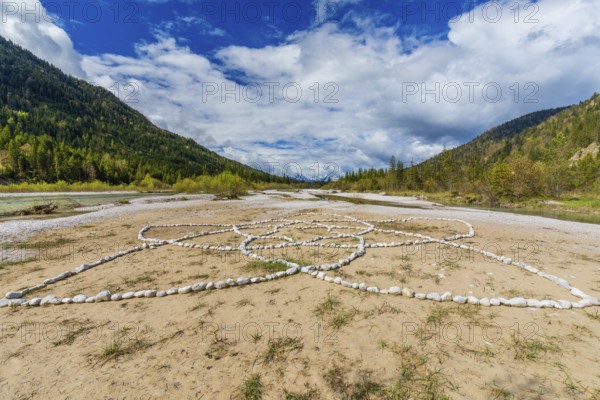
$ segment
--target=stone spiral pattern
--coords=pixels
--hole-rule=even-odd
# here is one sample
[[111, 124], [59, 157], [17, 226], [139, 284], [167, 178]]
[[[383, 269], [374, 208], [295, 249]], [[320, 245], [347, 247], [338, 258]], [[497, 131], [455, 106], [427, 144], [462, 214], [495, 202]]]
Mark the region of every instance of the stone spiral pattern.
[[[310, 220], [292, 219], [273, 219], [237, 224], [174, 224], [145, 226], [138, 232], [138, 239], [145, 243], [102, 258], [90, 264], [84, 264], [46, 280], [36, 286], [6, 293], [5, 299], [0, 300], [0, 307], [21, 305], [32, 306], [89, 303], [137, 298], [152, 298], [262, 283], [294, 275], [301, 272], [331, 283], [358, 290], [385, 295], [401, 295], [406, 297], [440, 302], [451, 301], [460, 304], [479, 304], [483, 306], [501, 306], [570, 309], [600, 305], [598, 298], [586, 294], [563, 279], [543, 272], [527, 264], [464, 244], [453, 242], [458, 239], [475, 237], [475, 231], [471, 224], [463, 220], [446, 218], [413, 217], [400, 219], [366, 220], [332, 214], [300, 213], [292, 217], [307, 216], [323, 218]], [[416, 293], [412, 288], [395, 286], [383, 289], [360, 282], [350, 282], [334, 275], [334, 271], [349, 264], [372, 248], [384, 248], [435, 243], [476, 252], [506, 265], [512, 265], [550, 281], [562, 287], [581, 300], [576, 302], [565, 300], [545, 300], [516, 298], [479, 298], [472, 296], [454, 295], [449, 292], [441, 293]], [[119, 294], [104, 290], [92, 296], [81, 294], [71, 297], [61, 298], [51, 294], [45, 297], [23, 298], [30, 292], [47, 287], [63, 280], [74, 277], [100, 265], [130, 254], [148, 249], [154, 249], [166, 245], [226, 252], [240, 252], [247, 257], [266, 262], [278, 262], [288, 266], [287, 270], [263, 276], [230, 278], [220, 281], [200, 282], [182, 287], [163, 290], [146, 289]], [[355, 249], [351, 254], [334, 263], [304, 266], [280, 258], [266, 258], [255, 252], [259, 250], [276, 249], [299, 246]], [[416, 220], [457, 222], [464, 224], [468, 232], [442, 238], [436, 238], [412, 232], [378, 229], [375, 224], [382, 223], [402, 223]], [[177, 227], [221, 228], [216, 230], [201, 232], [167, 240], [145, 237], [146, 232], [153, 228], [172, 228]], [[193, 244], [184, 241], [204, 236], [234, 232], [243, 239], [238, 247]], [[326, 229], [327, 235], [317, 236], [310, 240], [299, 242], [289, 237], [276, 235], [283, 227], [301, 230]], [[363, 236], [371, 232], [415, 238], [404, 242], [368, 243]], [[243, 229], [266, 229], [272, 229], [260, 236], [242, 232]], [[258, 239], [281, 240], [278, 244], [257, 245], [252, 243]], [[357, 244], [322, 243], [322, 240], [350, 239]], [[357, 233], [341, 233], [336, 230], [353, 231]], [[356, 225], [337, 225], [345, 221]]]

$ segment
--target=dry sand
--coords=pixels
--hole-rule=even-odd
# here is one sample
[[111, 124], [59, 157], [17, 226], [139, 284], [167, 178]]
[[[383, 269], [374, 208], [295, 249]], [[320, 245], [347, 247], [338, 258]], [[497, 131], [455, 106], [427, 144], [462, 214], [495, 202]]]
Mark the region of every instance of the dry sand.
[[[259, 375], [264, 399], [344, 399], [348, 398], [451, 399], [600, 399], [600, 306], [579, 310], [492, 308], [425, 301], [397, 296], [359, 292], [300, 274], [271, 282], [194, 294], [79, 305], [0, 308], [0, 399], [220, 399], [243, 398], [243, 388], [251, 389], [253, 373]], [[0, 288], [2, 292], [28, 286], [104, 255], [138, 244], [137, 233], [142, 226], [175, 223], [229, 223], [290, 216], [299, 211], [333, 212], [356, 217], [377, 219], [413, 216], [439, 216], [465, 219], [473, 224], [477, 237], [462, 240], [527, 262], [547, 272], [562, 277], [592, 296], [600, 296], [600, 226], [457, 208], [409, 209], [318, 201], [304, 192], [260, 194], [233, 201], [172, 202], [166, 207], [136, 205], [125, 214], [103, 209], [91, 214], [80, 223], [53, 220], [53, 228], [26, 239], [39, 246], [35, 260], [0, 267]], [[471, 293], [476, 296], [575, 298], [551, 282], [470, 254], [455, 255], [433, 246], [421, 248], [372, 249], [337, 274], [353, 281], [363, 280], [383, 287], [406, 286], [425, 291]], [[247, 274], [249, 261], [241, 257], [166, 246], [124, 257], [35, 293], [68, 296], [82, 292], [90, 295], [106, 288], [119, 292], [149, 288], [159, 289]], [[412, 222], [403, 228], [438, 236], [465, 229], [452, 223]], [[306, 251], [287, 256], [322, 263], [340, 256], [323, 250], [318, 254]], [[232, 242], [239, 239], [225, 233], [209, 241]], [[153, 233], [171, 238], [176, 231], [162, 228]]]

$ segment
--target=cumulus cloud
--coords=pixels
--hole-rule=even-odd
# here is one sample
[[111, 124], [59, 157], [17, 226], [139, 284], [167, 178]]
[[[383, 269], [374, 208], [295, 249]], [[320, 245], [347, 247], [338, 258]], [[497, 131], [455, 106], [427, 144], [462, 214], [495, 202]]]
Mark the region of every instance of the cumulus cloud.
[[68, 35], [60, 26], [56, 25], [57, 19], [48, 12], [39, 1], [33, 0], [14, 1], [0, 0], [0, 16], [2, 20], [0, 24], [0, 34], [32, 52], [37, 56], [51, 63], [66, 73], [79, 78], [85, 78], [86, 74], [81, 67], [82, 56], [74, 50], [72, 42]]
[[337, 23], [324, 23], [293, 34], [280, 44], [259, 48], [227, 46], [211, 57], [195, 53], [172, 37], [161, 35], [151, 42], [137, 44], [134, 57], [106, 54], [84, 57], [83, 66], [90, 79], [106, 86], [134, 83], [136, 102], [131, 104], [161, 126], [194, 139], [226, 156], [254, 165], [267, 163], [278, 172], [284, 171], [286, 165], [300, 164], [306, 177], [330, 164], [344, 170], [356, 167], [385, 166], [391, 154], [404, 161], [425, 159], [448, 147], [463, 143], [488, 128], [528, 112], [577, 102], [590, 96], [600, 85], [600, 77], [597, 73], [600, 62], [600, 4], [592, 0], [574, 0], [568, 3], [542, 0], [516, 12], [512, 1], [482, 4], [451, 22], [447, 39], [400, 37], [395, 28], [364, 17], [353, 17], [356, 29], [341, 29]]

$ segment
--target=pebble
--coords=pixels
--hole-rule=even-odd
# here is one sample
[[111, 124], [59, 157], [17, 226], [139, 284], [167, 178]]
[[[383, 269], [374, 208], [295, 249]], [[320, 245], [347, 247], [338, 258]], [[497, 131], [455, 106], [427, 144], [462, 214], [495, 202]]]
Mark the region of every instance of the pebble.
[[408, 297], [410, 298], [415, 297], [415, 291], [409, 288], [403, 288], [401, 292], [402, 294], [402, 296]]
[[251, 283], [251, 279], [247, 277], [239, 277], [237, 280], [237, 284], [240, 285], [246, 285]]
[[179, 292], [177, 288], [170, 288], [172, 289], [168, 289], [166, 292], [167, 295], [171, 295], [178, 294]]
[[18, 299], [22, 297], [22, 293], [20, 292], [15, 291], [11, 291], [7, 293], [6, 292], [5, 298], [10, 300], [13, 299]]
[[426, 299], [426, 295], [427, 296], [425, 293], [415, 293], [414, 297], [417, 299], [422, 300]]
[[499, 306], [501, 305], [500, 301], [496, 298], [491, 298], [490, 301], [490, 305], [493, 306]]
[[103, 290], [105, 291], [102, 291], [95, 296], [96, 302], [101, 302], [110, 300], [111, 292], [107, 290]]
[[65, 298], [63, 298], [62, 301], [63, 304], [69, 304], [73, 303], [73, 299], [69, 297]]
[[454, 302], [460, 304], [465, 304], [467, 302], [467, 298], [466, 297], [457, 295], [458, 296], [454, 296], [453, 299]]
[[167, 292], [163, 290], [159, 291], [158, 291], [156, 295], [158, 297], [163, 297], [167, 296]]
[[479, 299], [473, 296], [468, 296], [467, 299], [467, 303], [470, 304], [475, 305], [479, 304]]
[[28, 301], [28, 305], [33, 306], [39, 306], [42, 299], [43, 298], [37, 297]]
[[88, 297], [85, 301], [85, 303], [95, 303], [96, 301], [95, 297], [91, 296], [93, 297]]
[[85, 301], [87, 298], [87, 296], [82, 294], [80, 294], [73, 297], [73, 303], [77, 303], [77, 304], [85, 302]]
[[134, 293], [134, 297], [137, 298], [143, 298], [145, 295], [145, 290], [139, 290], [141, 291], [137, 291]]
[[227, 282], [223, 281], [217, 281], [215, 284], [215, 288], [218, 289], [222, 289], [228, 286]]
[[127, 299], [131, 299], [135, 297], [135, 292], [128, 292], [122, 295], [122, 299], [126, 300]]
[[479, 304], [486, 307], [490, 307], [491, 305], [490, 300], [487, 298], [482, 298], [479, 300]]
[[52, 299], [56, 298], [56, 296], [51, 294], [52, 295], [45, 296], [40, 302], [40, 306], [42, 306], [48, 304]]
[[[181, 294], [186, 294], [191, 292], [192, 290], [192, 286], [190, 285], [178, 289], [178, 293]], [[221, 282], [225, 285], [226, 287], [226, 283], [225, 282]]]
[[433, 293], [429, 293], [426, 295], [426, 299], [435, 301], [440, 302], [441, 300], [441, 296], [436, 292], [431, 292]]
[[452, 296], [451, 292], [446, 292], [441, 295], [441, 301], [445, 302], [450, 301], [452, 301]]
[[197, 292], [204, 290], [206, 288], [207, 284], [206, 282], [201, 282], [194, 284], [192, 287], [192, 291]]
[[508, 304], [512, 307], [527, 307], [527, 302], [524, 298], [518, 297], [514, 297], [516, 298], [511, 298], [508, 302]]
[[402, 291], [400, 287], [391, 287], [388, 289], [388, 293], [391, 294], [398, 294], [398, 295], [402, 293]]
[[155, 290], [146, 290], [144, 293], [144, 297], [149, 298], [151, 298], [156, 297], [157, 291]]

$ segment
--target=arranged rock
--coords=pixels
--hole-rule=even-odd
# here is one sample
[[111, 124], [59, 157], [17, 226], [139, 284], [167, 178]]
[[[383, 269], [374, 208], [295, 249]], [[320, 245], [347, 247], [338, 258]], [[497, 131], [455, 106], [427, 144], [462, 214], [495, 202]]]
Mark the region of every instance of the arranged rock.
[[73, 303], [84, 303], [87, 298], [88, 297], [82, 294], [80, 294], [73, 297]]
[[[312, 220], [288, 219], [273, 219], [235, 224], [173, 224], [142, 227], [137, 236], [143, 244], [109, 255], [89, 264], [82, 264], [57, 276], [44, 280], [42, 284], [6, 293], [5, 298], [0, 300], [0, 306], [16, 304], [32, 305], [90, 303], [135, 298], [163, 297], [176, 294], [183, 294], [216, 288], [220, 289], [274, 280], [302, 272], [326, 281], [372, 293], [400, 295], [435, 301], [453, 301], [459, 304], [480, 304], [484, 306], [540, 307], [563, 309], [600, 306], [600, 300], [572, 287], [567, 280], [538, 270], [532, 266], [465, 244], [451, 242], [458, 239], [475, 237], [474, 227], [466, 221], [448, 218], [412, 217], [402, 219], [362, 220], [346, 216], [328, 216], [332, 218]], [[514, 266], [548, 280], [580, 298], [578, 302], [513, 298], [508, 300], [503, 298], [479, 299], [473, 296], [452, 296], [451, 292], [439, 293], [415, 293], [412, 289], [393, 286], [388, 289], [383, 289], [363, 283], [345, 281], [340, 277], [329, 277], [323, 271], [335, 270], [350, 264], [354, 260], [366, 254], [366, 249], [423, 245], [429, 243], [450, 246], [480, 253], [491, 260]], [[238, 251], [247, 257], [266, 262], [280, 262], [288, 269], [261, 277], [249, 277], [228, 278], [224, 281], [197, 283], [193, 285], [165, 290], [144, 290], [111, 295], [108, 289], [88, 298], [84, 294], [62, 299], [52, 295], [42, 298], [22, 299], [25, 295], [103, 264], [137, 251], [156, 248], [168, 244], [191, 249], [209, 249], [215, 251]], [[330, 264], [303, 266], [284, 259], [263, 257], [257, 251], [269, 249], [280, 249], [299, 246], [353, 249], [348, 256]], [[440, 239], [417, 233], [377, 228], [374, 223], [403, 223], [416, 220], [452, 221], [466, 225], [467, 233], [459, 233]], [[237, 246], [194, 245], [190, 240], [200, 236], [232, 232], [243, 238]], [[199, 232], [173, 239], [146, 238], [146, 233], [152, 229], [162, 227], [203, 227]], [[326, 228], [326, 233], [298, 243], [286, 235], [275, 236], [281, 228], [305, 230]], [[371, 232], [379, 232], [389, 235], [401, 235], [419, 239], [394, 242], [367, 243], [364, 235]], [[256, 245], [252, 242], [258, 239], [277, 239], [281, 242], [277, 244]], [[267, 232], [260, 235], [244, 233], [247, 228], [268, 228]], [[343, 226], [344, 219], [353, 224], [359, 223], [365, 226], [362, 231], [351, 231], [355, 226]], [[347, 239], [355, 242], [338, 244], [339, 239]], [[297, 215], [324, 215], [328, 214], [300, 213]], [[444, 277], [443, 269], [438, 275]]]
[[215, 288], [218, 289], [222, 289], [228, 286], [228, 284], [226, 282], [222, 281], [217, 281], [215, 284]]
[[445, 302], [450, 301], [452, 301], [453, 298], [451, 293], [450, 292], [446, 292], [441, 295], [441, 301]]
[[392, 287], [388, 289], [388, 293], [391, 294], [395, 294], [399, 295], [403, 292], [402, 291], [400, 287]]
[[433, 293], [429, 293], [426, 295], [426, 299], [440, 302], [441, 300], [441, 296], [436, 292], [431, 292]]
[[508, 302], [509, 305], [513, 307], [527, 307], [527, 301], [523, 298], [518, 297], [514, 298], [511, 298]]
[[107, 290], [104, 290], [97, 294], [95, 297], [96, 302], [110, 301], [111, 292]]
[[[190, 285], [191, 286], [186, 286], [178, 289], [178, 293], [181, 294], [186, 294], [191, 292], [192, 290], [192, 286]], [[225, 282], [221, 282], [224, 283], [222, 284], [226, 286], [226, 284]]]

